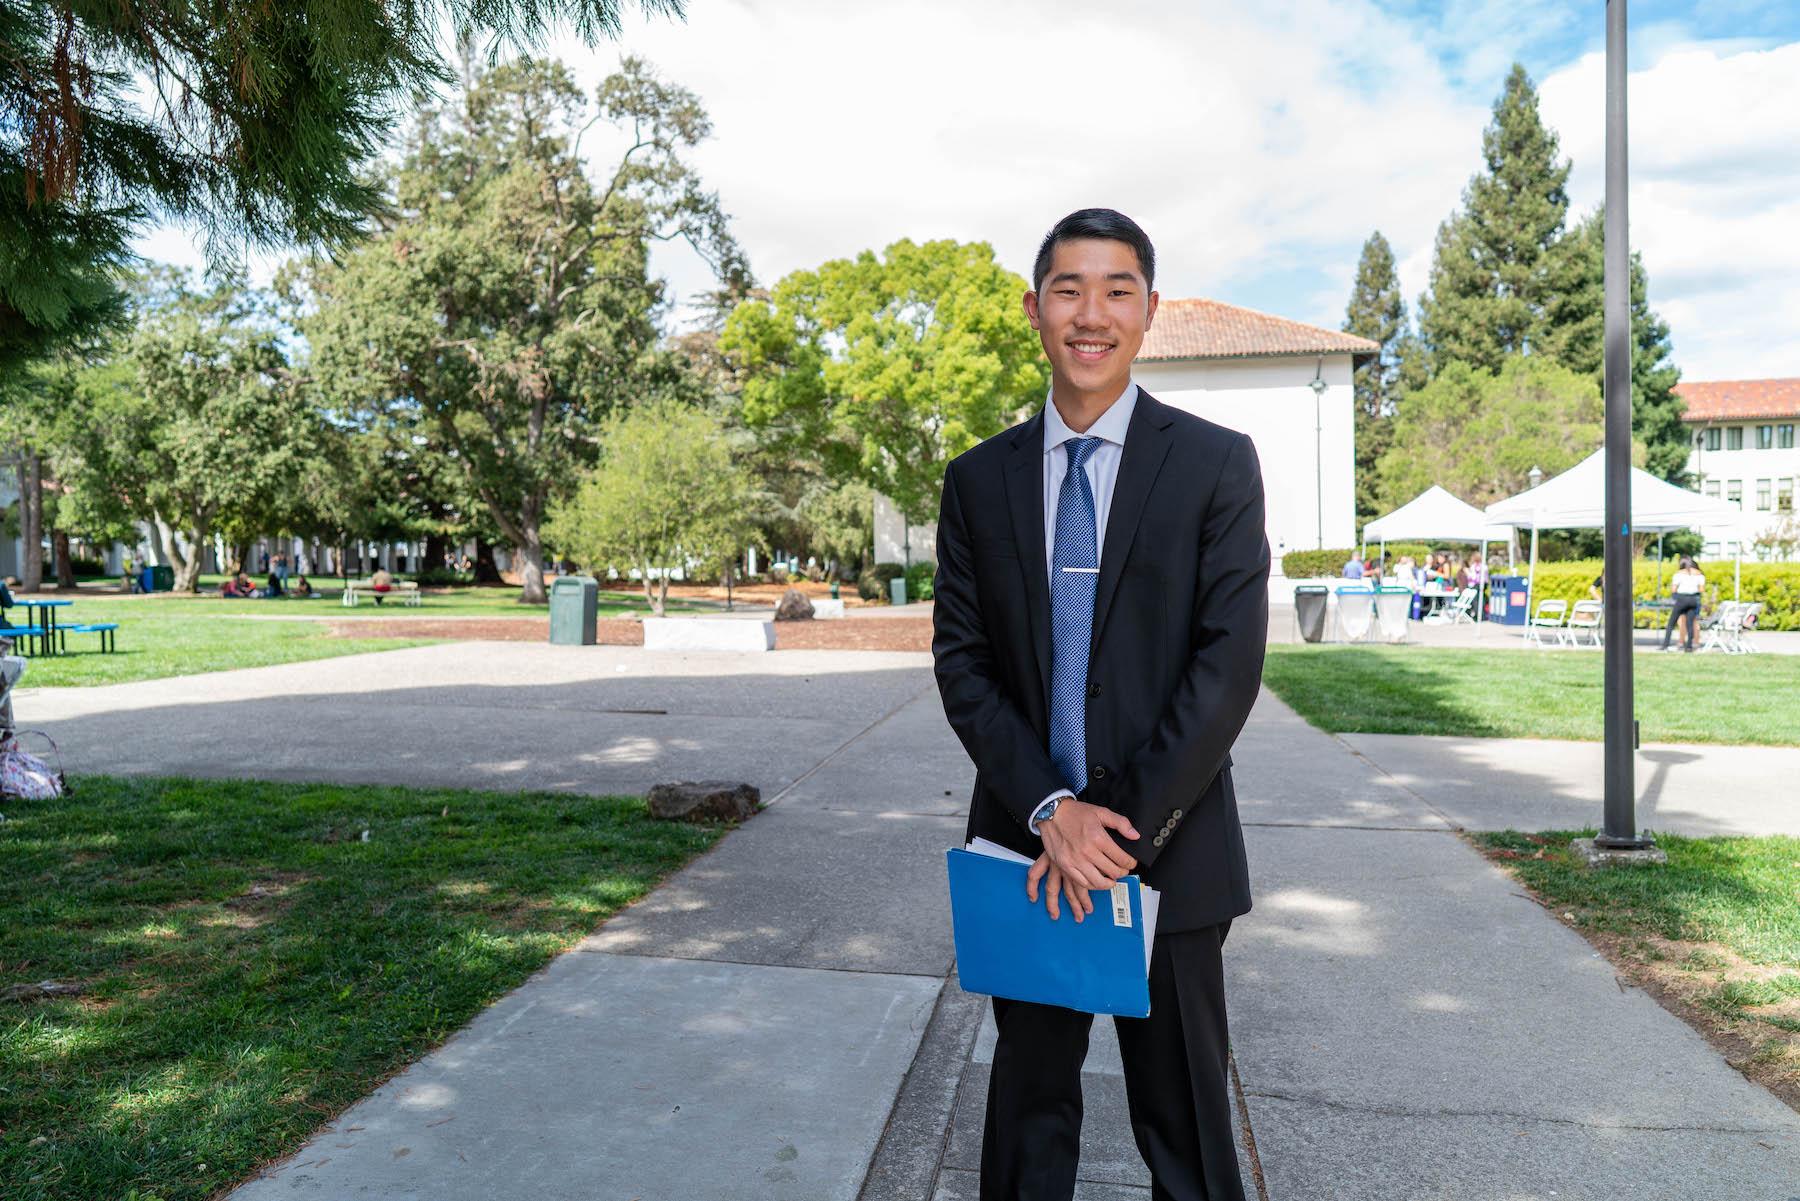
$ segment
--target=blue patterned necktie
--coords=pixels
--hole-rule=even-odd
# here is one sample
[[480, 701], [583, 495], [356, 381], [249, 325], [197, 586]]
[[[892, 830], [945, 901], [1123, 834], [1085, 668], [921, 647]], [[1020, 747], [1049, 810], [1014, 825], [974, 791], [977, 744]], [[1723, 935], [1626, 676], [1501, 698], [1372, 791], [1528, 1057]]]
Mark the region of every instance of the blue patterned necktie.
[[1079, 794], [1086, 782], [1085, 723], [1086, 680], [1097, 580], [1097, 548], [1095, 502], [1083, 464], [1102, 439], [1088, 437], [1066, 440], [1067, 469], [1058, 496], [1055, 523], [1051, 596], [1053, 642], [1049, 747], [1051, 759], [1071, 792]]

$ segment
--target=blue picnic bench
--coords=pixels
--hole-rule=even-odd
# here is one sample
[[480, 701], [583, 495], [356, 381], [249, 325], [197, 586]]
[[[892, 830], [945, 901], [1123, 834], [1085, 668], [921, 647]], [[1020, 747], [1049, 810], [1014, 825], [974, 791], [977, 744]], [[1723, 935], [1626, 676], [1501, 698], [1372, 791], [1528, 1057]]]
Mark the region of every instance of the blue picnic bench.
[[0, 626], [0, 636], [8, 637], [17, 641], [23, 639], [28, 649], [27, 653], [38, 656], [49, 652], [49, 632], [42, 626], [9, 626]]
[[103, 622], [93, 623], [59, 624], [55, 629], [58, 646], [58, 653], [66, 653], [66, 634], [71, 633], [95, 633], [99, 635], [100, 649], [104, 654], [116, 650], [116, 639], [117, 623]]

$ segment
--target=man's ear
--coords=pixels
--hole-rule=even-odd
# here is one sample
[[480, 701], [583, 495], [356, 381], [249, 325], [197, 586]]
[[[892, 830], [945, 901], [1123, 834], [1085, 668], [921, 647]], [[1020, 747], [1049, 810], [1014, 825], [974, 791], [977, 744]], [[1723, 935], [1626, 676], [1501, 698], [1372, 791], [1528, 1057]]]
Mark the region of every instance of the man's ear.
[[1157, 309], [1159, 298], [1159, 293], [1153, 290], [1148, 293], [1148, 304], [1144, 326], [1146, 332], [1151, 328]]
[[1023, 293], [1022, 303], [1030, 325], [1035, 330], [1039, 329], [1038, 297], [1034, 290], [1028, 290]]

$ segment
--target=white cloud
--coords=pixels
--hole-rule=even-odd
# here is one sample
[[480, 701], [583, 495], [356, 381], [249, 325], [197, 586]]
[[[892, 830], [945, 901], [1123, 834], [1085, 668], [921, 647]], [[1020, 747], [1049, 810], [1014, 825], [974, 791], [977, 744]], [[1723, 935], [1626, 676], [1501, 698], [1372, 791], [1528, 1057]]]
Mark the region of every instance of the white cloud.
[[[1800, 120], [1800, 42], [1767, 49], [1725, 44], [1671, 44], [1650, 65], [1629, 75], [1629, 213], [1633, 246], [1643, 253], [1652, 305], [1671, 325], [1676, 360], [1690, 380], [1800, 375]], [[1543, 80], [1541, 109], [1575, 163], [1569, 187], [1574, 210], [1586, 213], [1604, 197], [1604, 60], [1592, 53]]]
[[[1515, 0], [1462, 0], [1441, 20], [1406, 22], [1366, 0], [1297, 0], [1274, 6], [1137, 0], [1100, 7], [1068, 0], [860, 4], [831, 0], [694, 0], [685, 24], [633, 17], [620, 44], [587, 49], [569, 37], [550, 46], [591, 87], [630, 49], [702, 97], [716, 132], [693, 156], [709, 186], [717, 189], [761, 281], [904, 237], [989, 240], [1008, 267], [1025, 274], [1043, 230], [1070, 209], [1100, 203], [1133, 214], [1157, 242], [1164, 295], [1207, 295], [1333, 326], [1340, 320], [1363, 237], [1379, 227], [1394, 246], [1409, 307], [1425, 284], [1433, 236], [1480, 162], [1480, 135], [1510, 59], [1553, 31], [1562, 0], [1534, 0], [1523, 17]], [[1795, 271], [1800, 189], [1800, 43], [1768, 50], [1721, 42], [1691, 45], [1663, 28], [1638, 33], [1657, 55], [1632, 76], [1634, 150], [1633, 233], [1650, 271], [1653, 304], [1673, 325], [1678, 360], [1690, 378], [1800, 373], [1800, 271]], [[1544, 111], [1577, 166], [1570, 188], [1581, 212], [1600, 199], [1601, 61], [1588, 55], [1543, 80]], [[658, 248], [655, 262], [681, 297], [707, 285], [699, 260], [679, 249]]]

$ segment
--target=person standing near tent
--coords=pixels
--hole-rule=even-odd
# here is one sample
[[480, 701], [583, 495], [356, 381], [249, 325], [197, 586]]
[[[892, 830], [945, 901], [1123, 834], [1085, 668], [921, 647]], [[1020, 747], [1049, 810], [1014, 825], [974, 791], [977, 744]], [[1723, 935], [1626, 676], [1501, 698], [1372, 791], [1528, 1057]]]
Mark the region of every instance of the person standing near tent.
[[1671, 590], [1675, 604], [1667, 621], [1661, 651], [1671, 650], [1671, 636], [1679, 621], [1685, 620], [1683, 651], [1691, 653], [1696, 650], [1698, 617], [1705, 577], [1691, 557], [1683, 555], [1678, 569], [1671, 578]]

